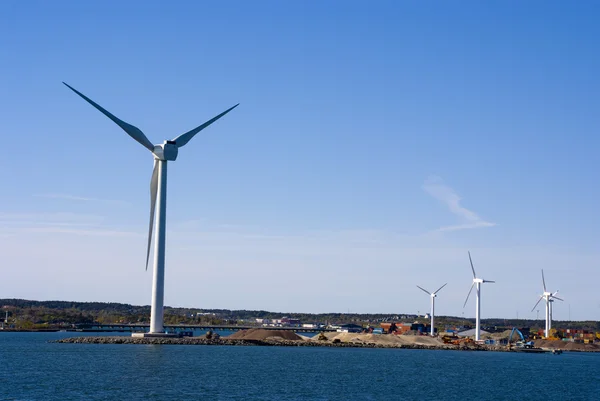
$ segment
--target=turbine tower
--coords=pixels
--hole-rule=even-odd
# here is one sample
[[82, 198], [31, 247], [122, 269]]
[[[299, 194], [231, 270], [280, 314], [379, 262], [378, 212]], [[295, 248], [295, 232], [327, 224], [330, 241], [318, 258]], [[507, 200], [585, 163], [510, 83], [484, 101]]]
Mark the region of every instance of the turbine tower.
[[69, 85], [62, 82], [69, 88], [122, 128], [126, 133], [150, 151], [154, 157], [154, 168], [152, 174], [150, 186], [151, 197], [150, 208], [150, 218], [147, 249], [146, 270], [148, 266], [155, 214], [156, 214], [156, 236], [154, 246], [154, 265], [152, 293], [150, 334], [161, 335], [164, 331], [163, 319], [164, 293], [165, 246], [166, 240], [166, 210], [167, 188], [167, 162], [176, 160], [179, 148], [183, 147], [198, 133], [228, 113], [240, 104], [237, 104], [199, 126], [171, 140], [167, 140], [158, 145], [154, 145], [140, 129], [121, 120]]
[[468, 301], [470, 294], [472, 291], [473, 287], [476, 287], [476, 325], [475, 340], [478, 341], [480, 340], [480, 313], [481, 291], [481, 283], [495, 283], [495, 281], [488, 280], [477, 278], [471, 257], [470, 252], [468, 252], [471, 267], [473, 275], [473, 282], [463, 306], [464, 309]]
[[431, 293], [423, 288], [417, 285], [417, 287], [429, 295], [430, 295], [431, 299], [431, 325], [430, 334], [432, 337], [435, 335], [434, 331], [434, 327], [435, 305], [435, 299], [437, 295], [436, 294], [443, 288], [448, 284], [446, 283], [437, 290], [436, 291]]
[[549, 314], [550, 318], [548, 326], [550, 332], [552, 328], [553, 314], [553, 306], [554, 300], [552, 297], [549, 301], [549, 307], [550, 311]]
[[543, 269], [542, 270], [542, 275], [543, 293], [538, 300], [534, 306], [532, 312], [543, 298], [545, 301], [545, 327], [544, 334], [546, 338], [549, 337], [551, 328], [552, 316], [552, 304], [555, 299], [562, 301], [564, 300], [556, 296], [558, 290], [553, 293], [547, 291]]

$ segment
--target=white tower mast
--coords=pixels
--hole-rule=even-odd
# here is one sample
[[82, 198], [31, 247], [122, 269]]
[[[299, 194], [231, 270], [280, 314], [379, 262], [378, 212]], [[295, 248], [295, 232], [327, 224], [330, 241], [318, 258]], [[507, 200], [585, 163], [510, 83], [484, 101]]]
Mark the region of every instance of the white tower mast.
[[545, 337], [549, 337], [550, 329], [550, 319], [551, 321], [550, 312], [550, 306], [549, 297], [548, 295], [544, 295], [545, 301], [546, 318], [545, 325]]
[[549, 301], [549, 306], [550, 314], [549, 325], [548, 330], [549, 328], [549, 334], [551, 334], [553, 317], [553, 305], [554, 299], [551, 298]]

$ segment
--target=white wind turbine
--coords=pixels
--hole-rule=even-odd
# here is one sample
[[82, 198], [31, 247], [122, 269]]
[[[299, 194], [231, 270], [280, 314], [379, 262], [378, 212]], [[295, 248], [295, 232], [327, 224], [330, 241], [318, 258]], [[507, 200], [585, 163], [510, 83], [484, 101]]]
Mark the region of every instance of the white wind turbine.
[[431, 301], [431, 324], [430, 335], [433, 336], [435, 335], [434, 328], [435, 305], [435, 299], [437, 295], [436, 294], [443, 288], [448, 284], [446, 283], [437, 290], [436, 291], [431, 293], [423, 288], [417, 285], [417, 287], [429, 295], [430, 295]]
[[121, 120], [69, 85], [63, 82], [69, 88], [122, 128], [126, 133], [150, 151], [154, 157], [154, 166], [150, 186], [151, 197], [146, 266], [147, 271], [156, 208], [156, 235], [154, 247], [154, 267], [152, 293], [151, 313], [150, 334], [159, 334], [164, 333], [163, 317], [164, 295], [165, 242], [166, 238], [167, 161], [175, 161], [178, 154], [178, 149], [187, 144], [196, 134], [210, 125], [239, 105], [239, 103], [199, 126], [171, 140], [166, 140], [163, 144], [153, 145], [140, 129]]
[[545, 328], [544, 333], [545, 337], [549, 337], [551, 328], [552, 316], [552, 303], [554, 299], [562, 301], [564, 300], [556, 296], [558, 290], [553, 293], [547, 291], [543, 269], [542, 270], [542, 275], [543, 293], [538, 300], [532, 310], [532, 312], [542, 299], [546, 300], [545, 301]]
[[463, 308], [465, 307], [468, 301], [471, 292], [474, 286], [476, 287], [476, 325], [475, 340], [478, 341], [480, 340], [480, 314], [481, 292], [481, 283], [496, 283], [493, 281], [477, 278], [471, 257], [470, 252], [468, 252], [469, 256], [470, 263], [473, 275], [473, 282], [464, 304]]

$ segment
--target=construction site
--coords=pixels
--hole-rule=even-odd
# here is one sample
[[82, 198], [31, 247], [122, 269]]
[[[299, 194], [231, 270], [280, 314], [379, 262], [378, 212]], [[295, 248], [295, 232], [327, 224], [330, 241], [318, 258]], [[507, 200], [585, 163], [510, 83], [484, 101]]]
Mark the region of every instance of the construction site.
[[450, 349], [481, 349], [499, 351], [528, 352], [547, 352], [558, 353], [565, 351], [600, 352], [600, 334], [585, 330], [563, 329], [551, 329], [549, 337], [544, 337], [544, 331], [531, 331], [527, 328], [509, 328], [492, 333], [481, 330], [480, 335], [480, 340], [475, 340], [474, 330], [459, 331], [455, 329], [439, 333], [434, 329], [435, 335], [430, 336], [430, 326], [419, 323], [399, 323], [382, 323], [380, 328], [366, 328], [363, 333], [327, 333], [314, 337], [330, 340], [365, 342], [405, 345], [416, 344], [427, 347]]

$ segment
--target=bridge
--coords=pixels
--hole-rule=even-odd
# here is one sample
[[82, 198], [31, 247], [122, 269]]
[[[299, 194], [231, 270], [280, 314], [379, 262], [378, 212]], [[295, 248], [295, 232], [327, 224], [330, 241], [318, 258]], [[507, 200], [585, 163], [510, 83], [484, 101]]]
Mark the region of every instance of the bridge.
[[[202, 325], [180, 324], [172, 324], [174, 325], [164, 324], [165, 331], [171, 332], [195, 330], [230, 331], [236, 331], [255, 328], [270, 330], [287, 330], [297, 332], [309, 332], [313, 333], [324, 332], [333, 332], [337, 329], [325, 328], [314, 328], [285, 326], [281, 327], [265, 326], [250, 326], [228, 325]], [[149, 324], [126, 324], [122, 323], [110, 324], [95, 324], [78, 324], [72, 329], [67, 329], [67, 331], [94, 332], [147, 332], [149, 329]]]

